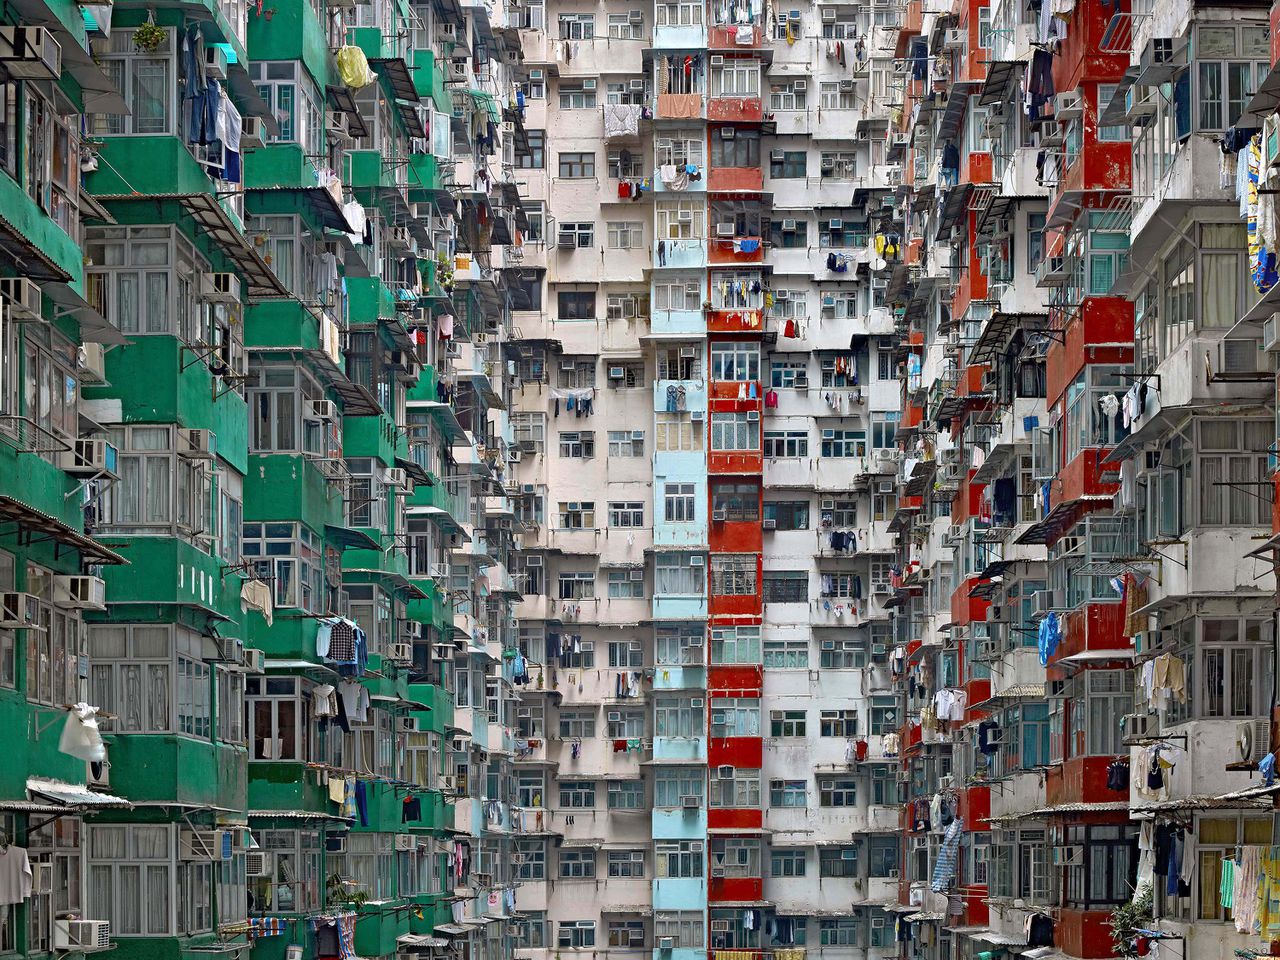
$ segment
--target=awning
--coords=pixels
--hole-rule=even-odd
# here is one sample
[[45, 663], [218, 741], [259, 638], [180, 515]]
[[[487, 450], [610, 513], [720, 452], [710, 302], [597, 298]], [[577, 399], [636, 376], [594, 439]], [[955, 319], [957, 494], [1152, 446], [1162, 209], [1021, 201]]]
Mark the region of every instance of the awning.
[[96, 196], [100, 202], [177, 201], [188, 212], [203, 230], [247, 278], [249, 297], [285, 297], [289, 294], [255, 248], [250, 244], [213, 194], [201, 192], [181, 194], [121, 194]]
[[1098, 120], [1099, 125], [1113, 126], [1120, 125], [1129, 126], [1131, 123], [1128, 112], [1128, 95], [1141, 71], [1141, 67], [1136, 64], [1127, 68], [1110, 99], [1107, 107]]
[[410, 411], [424, 410], [432, 414], [445, 435], [445, 439], [452, 445], [466, 440], [466, 433], [462, 427], [455, 412], [450, 404], [439, 401], [415, 401], [408, 401], [407, 405]]
[[326, 87], [326, 95], [331, 106], [336, 110], [340, 110], [346, 115], [349, 135], [355, 139], [361, 139], [368, 136], [370, 132], [364, 120], [354, 99], [353, 92], [347, 86], [335, 86], [331, 85]]
[[272, 819], [302, 821], [322, 821], [346, 823], [352, 823], [354, 818], [320, 812], [301, 810], [250, 810], [246, 812], [250, 818], [261, 819]]
[[71, 275], [48, 256], [37, 246], [17, 227], [0, 213], [0, 250], [17, 264], [21, 275], [38, 282], [67, 282], [72, 279]]
[[[130, 112], [117, 87], [79, 43], [79, 38], [70, 33], [45, 0], [12, 0], [11, 5], [19, 16], [18, 22], [23, 26], [43, 26], [53, 32], [61, 50], [61, 64], [65, 72], [71, 75], [80, 87], [83, 95], [83, 112], [126, 115]], [[73, 13], [76, 20], [81, 18], [80, 10]]]
[[944, 196], [941, 211], [939, 215], [936, 239], [943, 240], [955, 226], [959, 224], [963, 216], [968, 210], [968, 200], [974, 189], [973, 183], [963, 183], [950, 188]]
[[996, 60], [988, 64], [986, 77], [978, 101], [978, 106], [986, 106], [1006, 101], [1026, 67], [1026, 60], [1006, 61]]
[[45, 800], [61, 807], [74, 808], [83, 810], [127, 808], [131, 806], [130, 802], [122, 798], [90, 790], [87, 786], [69, 784], [57, 781], [39, 778], [29, 778], [26, 783], [26, 790], [33, 800]]
[[466, 936], [470, 933], [472, 928], [458, 924], [441, 924], [435, 926], [434, 931], [443, 933], [451, 937], [462, 936]]
[[59, 308], [62, 315], [69, 315], [79, 323], [81, 341], [112, 345], [122, 345], [129, 342], [121, 332], [84, 299], [73, 287], [66, 283], [52, 282], [43, 285], [42, 292]]
[[995, 311], [983, 326], [978, 338], [970, 349], [966, 362], [973, 365], [991, 362], [998, 350], [1004, 346], [1013, 332], [1019, 327], [1031, 331], [1043, 329], [1048, 324], [1048, 314], [1037, 312], [1009, 312]]
[[395, 456], [394, 461], [396, 467], [405, 471], [415, 484], [423, 486], [435, 486], [429, 473], [420, 465], [414, 461]]
[[358, 529], [331, 524], [325, 524], [325, 535], [326, 539], [334, 542], [347, 549], [363, 549], [381, 551], [381, 544], [371, 536]]
[[341, 400], [344, 416], [378, 416], [381, 412], [381, 406], [368, 388], [363, 385], [344, 380], [332, 379], [328, 385]]
[[[124, 557], [102, 545], [97, 541], [76, 531], [61, 521], [11, 497], [0, 495], [0, 524], [13, 523], [18, 527], [17, 537], [22, 545], [49, 540], [79, 551], [84, 562], [90, 565], [123, 565], [129, 562]], [[55, 559], [60, 551], [55, 548]]]
[[449, 946], [450, 941], [444, 938], [435, 937], [419, 934], [404, 934], [397, 937], [397, 944], [402, 949], [414, 950], [419, 949], [442, 948]]
[[973, 703], [971, 706], [976, 709], [990, 709], [1029, 700], [1044, 700], [1046, 692], [1046, 683], [1027, 683], [1014, 685], [998, 693], [994, 694], [985, 700]]
[[379, 76], [387, 81], [395, 98], [406, 101], [415, 102], [420, 100], [407, 65], [402, 57], [393, 58], [369, 58], [369, 65]]
[[1116, 649], [1118, 650], [1088, 650], [1054, 661], [1049, 665], [1056, 667], [1060, 666], [1104, 661], [1131, 660], [1135, 657], [1135, 650]]
[[427, 133], [415, 104], [397, 96], [395, 106], [407, 134], [410, 138], [427, 139]]
[[1280, 104], [1280, 64], [1273, 66], [1256, 91], [1245, 106], [1243, 113], [1251, 115], [1256, 118], [1256, 124], [1248, 124], [1242, 116], [1240, 126], [1247, 126], [1252, 125], [1261, 126], [1262, 119], [1274, 112]]
[[960, 129], [960, 125], [967, 111], [969, 96], [978, 85], [974, 82], [956, 82], [951, 85], [947, 101], [937, 128], [936, 141], [941, 142], [955, 138]]

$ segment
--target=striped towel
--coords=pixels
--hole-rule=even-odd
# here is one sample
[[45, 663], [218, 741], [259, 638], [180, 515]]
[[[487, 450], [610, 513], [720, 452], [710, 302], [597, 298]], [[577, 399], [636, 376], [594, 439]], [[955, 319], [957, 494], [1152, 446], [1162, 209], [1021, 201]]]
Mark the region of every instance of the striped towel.
[[960, 842], [963, 829], [963, 820], [957, 816], [947, 828], [942, 841], [932, 877], [931, 888], [934, 892], [942, 892], [949, 888], [956, 877]]

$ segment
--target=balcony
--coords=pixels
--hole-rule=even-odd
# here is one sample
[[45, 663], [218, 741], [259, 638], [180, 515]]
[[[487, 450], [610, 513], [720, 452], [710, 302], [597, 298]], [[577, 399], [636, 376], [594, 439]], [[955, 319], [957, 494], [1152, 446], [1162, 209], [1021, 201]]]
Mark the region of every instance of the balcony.
[[763, 30], [758, 26], [745, 24], [743, 25], [715, 25], [710, 28], [708, 48], [714, 50], [742, 50], [757, 49], [761, 46], [763, 38]]
[[707, 189], [713, 192], [722, 193], [736, 192], [741, 193], [759, 193], [763, 191], [763, 171], [759, 168], [720, 167], [709, 170]]
[[689, 239], [660, 239], [655, 242], [653, 264], [654, 268], [679, 269], [701, 269], [707, 265], [707, 243], [705, 239], [693, 238]]
[[764, 244], [760, 237], [741, 236], [732, 238], [719, 237], [710, 241], [708, 261], [712, 265], [728, 265], [759, 264], [764, 262]]
[[663, 120], [670, 119], [706, 119], [706, 102], [703, 94], [699, 93], [679, 94], [673, 93], [659, 94], [656, 98], [654, 110], [655, 119]]
[[707, 332], [712, 333], [749, 333], [760, 334], [764, 332], [762, 309], [721, 309], [709, 311], [707, 315]]

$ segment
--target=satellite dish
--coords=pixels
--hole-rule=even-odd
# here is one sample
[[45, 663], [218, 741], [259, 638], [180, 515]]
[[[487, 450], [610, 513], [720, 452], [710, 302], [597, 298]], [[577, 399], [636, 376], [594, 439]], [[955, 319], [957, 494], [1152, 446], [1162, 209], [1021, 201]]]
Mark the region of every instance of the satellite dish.
[[883, 270], [886, 266], [886, 261], [882, 258], [876, 257], [871, 263], [871, 269], [874, 271], [878, 271]]

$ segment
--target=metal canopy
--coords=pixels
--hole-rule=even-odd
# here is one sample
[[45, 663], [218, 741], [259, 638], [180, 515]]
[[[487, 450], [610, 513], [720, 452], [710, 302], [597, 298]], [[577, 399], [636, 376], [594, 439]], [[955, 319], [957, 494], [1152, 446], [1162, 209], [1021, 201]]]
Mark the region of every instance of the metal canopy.
[[0, 495], [0, 523], [16, 523], [26, 540], [50, 540], [79, 551], [84, 562], [94, 565], [124, 565], [129, 563], [124, 557], [85, 535], [76, 531], [61, 521], [11, 497]]

